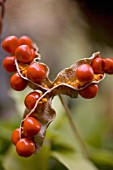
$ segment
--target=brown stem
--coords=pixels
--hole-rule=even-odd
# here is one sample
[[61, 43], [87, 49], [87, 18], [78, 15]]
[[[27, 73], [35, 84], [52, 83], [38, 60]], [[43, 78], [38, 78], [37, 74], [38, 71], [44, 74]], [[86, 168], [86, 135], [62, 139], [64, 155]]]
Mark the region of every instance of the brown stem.
[[0, 33], [1, 35], [2, 27], [2, 22], [4, 15], [5, 10], [4, 5], [4, 4], [6, 0], [0, 0]]
[[59, 97], [61, 101], [62, 105], [63, 105], [67, 115], [71, 128], [76, 139], [77, 139], [80, 146], [85, 157], [89, 157], [89, 153], [84, 140], [83, 139], [80, 134], [75, 123], [75, 121], [73, 121], [73, 118], [71, 113], [64, 99], [60, 94]]

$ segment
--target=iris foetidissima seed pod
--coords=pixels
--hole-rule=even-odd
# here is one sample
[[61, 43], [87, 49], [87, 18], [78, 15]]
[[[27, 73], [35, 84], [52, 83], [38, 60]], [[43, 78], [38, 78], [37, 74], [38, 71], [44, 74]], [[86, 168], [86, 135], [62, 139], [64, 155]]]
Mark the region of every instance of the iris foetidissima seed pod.
[[[44, 87], [42, 83], [41, 88], [43, 92], [43, 93], [36, 101], [34, 108], [33, 107], [31, 111], [26, 110], [21, 123], [21, 136], [24, 136], [24, 132], [23, 128], [24, 124], [24, 120], [28, 117], [33, 116], [39, 123], [40, 121], [41, 128], [40, 126], [40, 131], [36, 134], [34, 138], [34, 142], [36, 147], [36, 152], [40, 149], [43, 143], [48, 125], [54, 120], [56, 115], [55, 111], [52, 107], [52, 100], [54, 97], [54, 96], [62, 94], [67, 95], [73, 98], [77, 98], [80, 90], [87, 89], [86, 87], [91, 85], [93, 84], [97, 84], [102, 80], [104, 79], [105, 75], [103, 74], [94, 74], [93, 77], [92, 81], [88, 82], [89, 81], [82, 81], [82, 82], [77, 78], [75, 73], [77, 68], [81, 65], [84, 64], [86, 64], [91, 65], [91, 64], [93, 60], [98, 54], [99, 53], [95, 53], [89, 58], [87, 58], [76, 61], [75, 63], [68, 68], [63, 69], [56, 77], [53, 82], [49, 81], [51, 82], [50, 86], [46, 85], [47, 88]], [[40, 86], [40, 85], [36, 84], [35, 84], [37, 88], [38, 90]], [[48, 78], [49, 74], [47, 74], [47, 79], [50, 79]], [[27, 80], [31, 82], [29, 83], [34, 83], [29, 80], [29, 79]], [[27, 115], [26, 113], [27, 111]]]
[[[38, 48], [35, 48], [33, 43], [33, 52], [32, 54], [30, 49], [30, 55], [33, 54], [33, 58], [29, 60], [29, 56], [27, 61], [23, 62], [25, 58], [23, 57], [21, 61], [17, 54], [17, 53], [14, 61], [16, 66], [16, 71], [15, 75], [12, 80], [16, 79], [18, 74], [19, 80], [21, 80], [28, 83], [25, 85], [30, 87], [30, 88], [36, 91], [41, 91], [41, 96], [35, 100], [35, 104], [30, 109], [26, 107], [20, 126], [20, 140], [17, 142], [16, 147], [17, 153], [21, 156], [23, 156], [27, 157], [38, 151], [41, 147], [43, 143], [46, 134], [46, 130], [51, 122], [55, 119], [56, 112], [55, 111], [52, 107], [52, 101], [54, 97], [54, 96], [62, 94], [66, 95], [72, 98], [77, 98], [81, 91], [83, 91], [89, 87], [92, 87], [92, 83], [93, 84], [97, 85], [100, 81], [104, 79], [105, 76], [104, 73], [96, 73], [95, 75], [94, 67], [92, 67], [91, 63], [93, 63], [94, 59], [100, 55], [100, 53], [99, 52], [92, 54], [92, 56], [88, 58], [84, 58], [77, 61], [69, 67], [64, 69], [58, 73], [58, 74], [54, 80], [52, 82], [49, 78], [49, 69], [47, 65], [38, 61], [41, 59]], [[24, 124], [25, 120], [29, 120], [29, 116], [35, 119], [39, 124], [38, 131], [31, 136], [30, 135], [30, 140], [28, 134], [24, 128]], [[18, 84], [14, 83], [17, 81], [10, 81], [11, 85], [12, 85], [13, 89], [18, 90], [18, 91], [23, 89], [26, 87], [19, 88]], [[33, 67], [33, 71], [31, 66], [40, 66], [39, 69], [39, 74], [35, 72], [36, 74], [36, 78], [34, 75], [34, 68], [36, 67]], [[29, 146], [31, 146], [31, 150], [27, 149], [26, 142], [28, 142]], [[83, 74], [84, 76], [81, 75]], [[28, 126], [28, 121], [27, 124]]]

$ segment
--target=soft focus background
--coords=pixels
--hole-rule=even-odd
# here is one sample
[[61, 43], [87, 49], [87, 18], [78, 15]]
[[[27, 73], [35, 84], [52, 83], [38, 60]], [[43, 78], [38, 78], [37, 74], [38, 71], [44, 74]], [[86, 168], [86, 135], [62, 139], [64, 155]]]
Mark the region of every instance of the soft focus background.
[[[16, 92], [11, 89], [9, 83], [10, 75], [2, 67], [2, 61], [4, 57], [8, 55], [0, 49], [0, 108], [0, 170], [38, 170], [64, 170], [68, 169], [73, 170], [113, 170], [113, 103], [112, 105], [113, 97], [113, 90], [112, 86], [113, 82], [113, 76], [106, 76], [104, 80], [99, 85], [99, 91], [97, 97], [90, 100], [86, 100], [79, 97], [76, 99], [65, 98], [72, 112], [77, 124], [79, 130], [86, 142], [91, 155], [91, 160], [86, 159], [82, 155], [78, 153], [80, 149], [75, 138], [74, 137], [64, 110], [58, 98], [56, 96], [53, 102], [53, 107], [57, 112], [56, 120], [52, 123], [48, 129], [44, 145], [38, 154], [28, 159], [18, 157], [14, 147], [11, 143], [11, 134], [16, 127], [18, 127], [20, 122], [25, 108], [23, 103], [25, 95], [28, 93], [29, 89], [22, 92]], [[22, 35], [28, 35], [39, 47], [42, 57], [42, 61], [48, 65], [50, 69], [50, 77], [52, 81], [55, 78], [59, 71], [66, 67], [68, 67], [77, 60], [86, 57], [90, 57], [93, 52], [100, 51], [103, 57], [113, 57], [113, 12], [113, 8], [112, 1], [92, 0], [34, 0], [30, 1], [24, 0], [10, 0], [5, 2], [5, 14], [3, 22], [3, 27], [0, 41], [2, 42], [5, 37], [9, 35], [15, 35], [19, 37]]]

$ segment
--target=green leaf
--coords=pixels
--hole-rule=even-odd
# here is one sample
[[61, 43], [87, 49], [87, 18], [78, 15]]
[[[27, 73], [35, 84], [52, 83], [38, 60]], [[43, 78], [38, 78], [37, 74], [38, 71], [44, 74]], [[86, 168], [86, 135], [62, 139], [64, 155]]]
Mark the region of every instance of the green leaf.
[[112, 167], [113, 169], [113, 152], [112, 152], [108, 150], [103, 150], [101, 149], [97, 150], [96, 148], [96, 150], [92, 152], [91, 157], [92, 161], [96, 164], [98, 165], [107, 166], [107, 165]]
[[0, 157], [0, 170], [5, 170], [2, 164], [2, 157]]
[[66, 167], [68, 168], [66, 169], [73, 170], [98, 170], [89, 160], [85, 158], [81, 155], [76, 153], [77, 152], [67, 151], [63, 152], [53, 151], [52, 153], [51, 151], [51, 156], [55, 158], [56, 159]]
[[103, 99], [102, 101], [101, 96], [98, 96], [98, 97], [92, 100], [85, 100], [84, 102], [84, 99], [80, 98], [78, 102], [78, 105], [74, 106], [73, 109], [74, 117], [75, 119], [79, 130], [84, 139], [86, 140], [88, 144], [94, 147], [102, 147], [105, 134], [109, 125], [108, 125], [109, 123], [103, 115], [106, 107], [106, 103], [103, 103]]
[[51, 131], [49, 130], [47, 134], [47, 136], [49, 139], [50, 142], [51, 140], [51, 150], [56, 151], [56, 150], [61, 152], [62, 151], [66, 151], [64, 150], [68, 151], [66, 150], [73, 151], [77, 149], [75, 148], [76, 146], [74, 142], [73, 143], [65, 137], [61, 135], [63, 134], [60, 133], [55, 131], [56, 130]]

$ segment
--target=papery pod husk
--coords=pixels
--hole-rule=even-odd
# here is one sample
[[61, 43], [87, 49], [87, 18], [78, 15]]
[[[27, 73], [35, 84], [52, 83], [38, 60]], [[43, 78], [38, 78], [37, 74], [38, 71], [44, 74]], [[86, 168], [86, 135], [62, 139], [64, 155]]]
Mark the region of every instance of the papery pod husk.
[[46, 72], [46, 76], [40, 84], [38, 84], [34, 82], [27, 78], [27, 68], [29, 65], [30, 64], [25, 64], [17, 62], [16, 58], [15, 61], [15, 62], [18, 74], [24, 79], [28, 81], [28, 85], [31, 86], [29, 87], [35, 90], [37, 89], [43, 91], [44, 92], [48, 90], [51, 86], [52, 84], [48, 77], [49, 75], [49, 69], [46, 64], [40, 62], [36, 60], [36, 59], [35, 57], [34, 61], [32, 61], [32, 63], [35, 62], [37, 62], [43, 66]]
[[89, 83], [85, 82], [81, 82], [77, 79], [75, 74], [76, 70], [77, 67], [83, 64], [92, 64], [90, 63], [94, 60], [93, 59], [100, 56], [100, 52], [95, 52], [97, 53], [93, 53], [91, 57], [87, 58], [84, 58], [77, 61], [68, 68], [66, 68], [59, 73], [53, 83], [53, 87], [54, 86], [61, 84], [60, 85], [62, 84], [70, 87], [73, 88], [78, 91], [79, 90], [80, 90], [93, 83], [99, 83], [102, 79], [103, 81], [104, 75], [105, 74], [94, 74], [94, 80], [93, 78], [92, 82]]
[[44, 93], [37, 101], [33, 109], [30, 111], [27, 109], [25, 110], [22, 122], [21, 123], [21, 137], [24, 137], [23, 130], [23, 123], [26, 118], [30, 116], [32, 117], [32, 116], [38, 120], [39, 123], [40, 121], [41, 128], [38, 134], [33, 137], [35, 138], [33, 138], [36, 148], [36, 153], [40, 149], [44, 141], [44, 140], [46, 133], [47, 128], [51, 122], [55, 119], [56, 115], [56, 114], [55, 110], [51, 107], [52, 103], [52, 100], [55, 95], [58, 95], [63, 93], [67, 95], [68, 95], [68, 92], [70, 96], [74, 94], [74, 96], [78, 97], [76, 96], [78, 95], [74, 89], [73, 90], [73, 94], [72, 92], [72, 88], [71, 91], [69, 87], [67, 87], [63, 88], [63, 85], [59, 85], [57, 86], [52, 88]]
[[56, 115], [55, 110], [51, 107], [52, 103], [52, 99], [57, 95], [61, 95], [62, 94], [67, 95], [73, 98], [77, 98], [78, 96], [78, 90], [80, 90], [84, 88], [90, 84], [94, 83], [98, 83], [102, 80], [104, 79], [105, 75], [103, 74], [95, 74], [94, 76], [94, 80], [88, 84], [82, 83], [81, 83], [76, 79], [75, 74], [76, 68], [80, 65], [85, 63], [90, 64], [96, 56], [97, 57], [101, 54], [98, 52], [96, 53], [95, 53], [89, 58], [82, 59], [77, 61], [70, 67], [63, 70], [59, 73], [54, 81], [53, 80], [52, 86], [50, 89], [46, 90], [43, 94], [37, 101], [34, 107], [31, 111], [26, 110], [21, 125], [22, 132], [21, 130], [21, 138], [23, 134], [23, 123], [24, 119], [29, 116], [33, 116], [39, 121], [41, 125], [41, 129], [39, 133], [36, 135], [35, 135], [33, 139], [36, 146], [36, 151], [38, 151], [42, 145], [43, 144], [46, 133], [46, 130], [48, 126], [54, 119]]
[[40, 121], [41, 128], [38, 134], [33, 137], [35, 138], [33, 138], [36, 148], [36, 152], [40, 149], [44, 141], [45, 136], [46, 134], [46, 130], [49, 124], [55, 119], [56, 115], [56, 114], [55, 110], [51, 107], [52, 99], [53, 98], [47, 98], [47, 95], [43, 94], [45, 95], [42, 95], [36, 103], [34, 108], [30, 111], [26, 109], [24, 114], [24, 118], [21, 123], [21, 137], [24, 137], [23, 130], [23, 123], [26, 118], [30, 116], [32, 116], [38, 120], [39, 123]]

